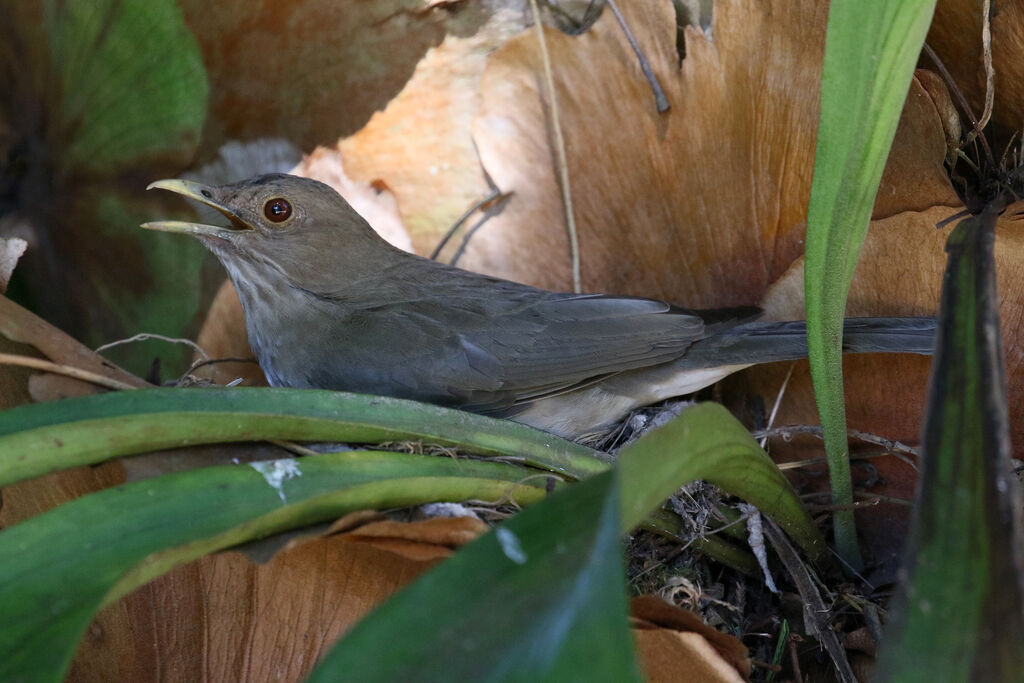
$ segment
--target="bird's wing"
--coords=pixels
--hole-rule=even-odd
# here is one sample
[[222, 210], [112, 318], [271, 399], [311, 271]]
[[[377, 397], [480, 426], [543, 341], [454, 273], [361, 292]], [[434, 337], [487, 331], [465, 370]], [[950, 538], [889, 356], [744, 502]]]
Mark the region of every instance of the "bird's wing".
[[429, 299], [408, 299], [375, 306], [355, 318], [361, 321], [377, 315], [389, 322], [395, 332], [388, 336], [403, 345], [418, 338], [425, 355], [414, 361], [415, 353], [404, 352], [406, 369], [393, 377], [415, 389], [419, 386], [443, 385], [457, 406], [483, 412], [509, 412], [529, 402], [590, 384], [618, 372], [659, 364], [681, 356], [688, 346], [705, 335], [702, 317], [658, 301], [625, 297], [542, 293], [498, 298], [464, 297], [450, 292], [441, 302]]
[[726, 319], [677, 308], [661, 301], [631, 297], [549, 292], [411, 257], [394, 262], [373, 281], [317, 295], [345, 305], [349, 311], [339, 335], [348, 350], [372, 347], [373, 359], [348, 357], [344, 363], [346, 373], [362, 372], [379, 384], [384, 382], [400, 395], [449, 404], [481, 412], [508, 412], [523, 404], [590, 384], [615, 373], [660, 364], [680, 357], [691, 344], [705, 336], [708, 327], [719, 328], [750, 316], [755, 309], [741, 309]]

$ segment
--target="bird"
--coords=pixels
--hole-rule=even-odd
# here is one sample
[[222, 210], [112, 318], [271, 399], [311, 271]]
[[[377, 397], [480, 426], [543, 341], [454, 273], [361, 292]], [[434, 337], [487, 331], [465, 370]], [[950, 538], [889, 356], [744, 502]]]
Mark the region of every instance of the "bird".
[[[634, 409], [695, 392], [749, 365], [807, 357], [806, 327], [803, 321], [764, 322], [755, 306], [697, 311], [642, 297], [550, 291], [461, 269], [390, 246], [333, 188], [312, 179], [284, 174], [266, 174], [231, 184], [212, 186], [172, 178], [151, 183], [148, 188], [169, 191], [209, 206], [227, 218], [224, 225], [167, 220], [143, 223], [141, 228], [194, 236], [219, 258], [235, 287], [243, 308], [250, 345], [271, 386], [326, 389], [410, 399], [513, 420], [568, 439], [587, 441], [607, 432]], [[935, 335], [935, 318], [850, 318], [844, 324], [844, 351], [931, 354]]]

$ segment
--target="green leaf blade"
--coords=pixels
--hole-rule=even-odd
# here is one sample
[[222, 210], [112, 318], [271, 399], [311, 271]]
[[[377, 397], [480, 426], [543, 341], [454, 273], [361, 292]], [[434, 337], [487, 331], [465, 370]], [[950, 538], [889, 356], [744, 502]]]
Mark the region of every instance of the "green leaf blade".
[[460, 551], [457, 555], [399, 593], [359, 624], [326, 656], [308, 680], [312, 683], [345, 679], [368, 682], [404, 680], [429, 681], [473, 680], [478, 681], [595, 680], [639, 681], [627, 621], [616, 475], [610, 472], [594, 477], [529, 508]]
[[295, 475], [281, 479], [279, 485], [250, 465], [211, 467], [146, 480], [87, 495], [0, 532], [0, 628], [0, 680], [60, 680], [92, 615], [101, 606], [179, 564], [211, 552], [280, 531], [333, 518], [357, 509], [399, 506], [439, 500], [510, 499], [525, 505], [547, 495], [538, 482], [521, 483], [524, 471], [508, 464], [367, 451], [351, 451], [280, 462], [297, 467]]
[[682, 485], [701, 479], [749, 502], [776, 521], [816, 563], [826, 561], [828, 550], [823, 538], [804, 508], [795, 491], [775, 464], [739, 422], [721, 404], [703, 403], [688, 408], [677, 418], [663, 427], [647, 434], [619, 455], [623, 484], [622, 502], [624, 531], [629, 531]]
[[[834, 505], [852, 506], [852, 484], [849, 470], [841, 362], [842, 327], [849, 287], [869, 223], [874, 200], [916, 63], [935, 5], [935, 0], [834, 0], [830, 6], [822, 80], [821, 105], [813, 183], [808, 211], [805, 271], [805, 287], [810, 365], [829, 463]], [[836, 544], [841, 556], [853, 567], [862, 567], [851, 508], [837, 511], [834, 516]]]
[[253, 388], [174, 389], [117, 392], [20, 407], [0, 413], [0, 485], [61, 469], [157, 449], [200, 444], [273, 439], [366, 443], [403, 440], [415, 440], [464, 448], [482, 455], [520, 457], [526, 463], [578, 478], [606, 470], [608, 458], [599, 452], [519, 424], [399, 399], [316, 390]]
[[943, 285], [938, 342], [932, 368], [918, 493], [905, 562], [907, 578], [894, 604], [879, 664], [878, 680], [940, 683], [967, 680], [989, 681], [1020, 680], [1024, 665], [1024, 592], [1022, 568], [1021, 488], [1010, 459], [1011, 449], [993, 253], [996, 212], [991, 210], [960, 222], [946, 243], [949, 257]]

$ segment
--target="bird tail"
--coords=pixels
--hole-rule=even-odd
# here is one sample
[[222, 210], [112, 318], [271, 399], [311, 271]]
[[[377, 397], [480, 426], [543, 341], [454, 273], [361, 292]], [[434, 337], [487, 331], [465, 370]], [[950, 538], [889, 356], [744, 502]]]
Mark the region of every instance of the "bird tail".
[[[735, 326], [694, 343], [681, 360], [687, 368], [707, 368], [720, 366], [793, 360], [804, 358], [808, 356], [806, 325], [804, 321], [784, 322], [751, 322]], [[933, 351], [937, 319], [930, 317], [906, 317], [902, 318], [849, 318], [844, 321], [843, 353], [909, 353], [930, 355]]]

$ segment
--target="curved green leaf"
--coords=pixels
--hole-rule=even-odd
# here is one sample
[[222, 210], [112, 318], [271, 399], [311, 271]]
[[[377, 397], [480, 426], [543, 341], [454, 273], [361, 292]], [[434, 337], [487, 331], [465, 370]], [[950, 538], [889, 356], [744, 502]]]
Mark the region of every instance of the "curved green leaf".
[[400, 440], [420, 440], [435, 444], [460, 447], [478, 454], [509, 457], [579, 479], [607, 469], [607, 455], [519, 424], [400, 399], [317, 390], [254, 388], [222, 388], [182, 389], [177, 388], [117, 392], [20, 407], [0, 413], [0, 485], [71, 467], [99, 462], [110, 458], [166, 448], [211, 443], [276, 439], [369, 443]]
[[[705, 479], [752, 502], [783, 525], [814, 560], [821, 561], [827, 551], [824, 541], [780, 471], [742, 426], [720, 405], [708, 403], [691, 407], [666, 426], [647, 434], [621, 453], [617, 471], [592, 477], [528, 508], [406, 588], [357, 625], [322, 662], [309, 680], [315, 682], [339, 680], [382, 681], [404, 680], [433, 681], [636, 680], [622, 599], [624, 595], [619, 536], [640, 523], [679, 487], [696, 479]], [[664, 522], [664, 516], [655, 515], [654, 525]]]
[[778, 523], [802, 548], [815, 563], [828, 559], [828, 549], [820, 532], [810, 518], [792, 487], [778, 468], [742, 425], [723, 406], [713, 403], [702, 403], [686, 409], [678, 418], [647, 434], [619, 454], [622, 481], [623, 531], [629, 531], [681, 486], [696, 480], [707, 481], [749, 502]]
[[298, 459], [198, 469], [128, 484], [87, 495], [0, 532], [0, 664], [0, 681], [60, 681], [95, 610], [175, 566], [222, 548], [369, 507], [401, 506], [439, 500], [510, 499], [525, 504], [545, 497], [544, 487], [522, 481], [523, 470], [509, 464], [370, 451], [350, 451]]
[[905, 562], [906, 580], [892, 608], [890, 625], [885, 635], [877, 680], [930, 683], [1021, 680], [1024, 669], [1024, 589], [1022, 585], [1021, 484], [1013, 469], [993, 251], [997, 212], [991, 210], [963, 221], [953, 230], [946, 247], [949, 254], [943, 285], [939, 337], [932, 367], [918, 493]]
[[[809, 206], [806, 244], [805, 285], [810, 366], [828, 456], [834, 504], [849, 507], [853, 501], [848, 457], [841, 361], [842, 330], [849, 287], [870, 220], [873, 204], [914, 70], [934, 10], [935, 0], [833, 0], [830, 5], [821, 91], [821, 105], [813, 179]], [[853, 567], [862, 566], [851, 507], [834, 512], [836, 543], [840, 555]]]

